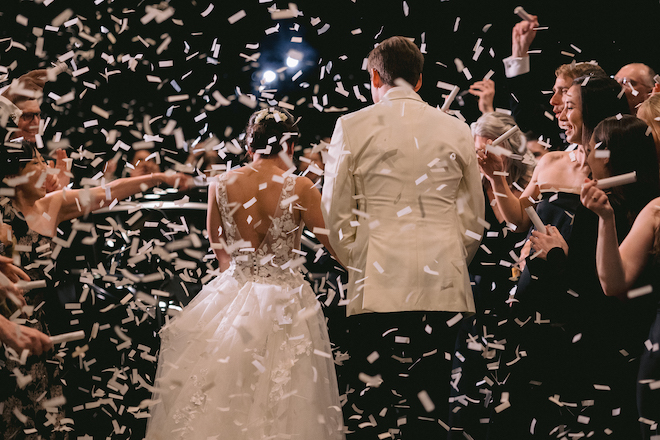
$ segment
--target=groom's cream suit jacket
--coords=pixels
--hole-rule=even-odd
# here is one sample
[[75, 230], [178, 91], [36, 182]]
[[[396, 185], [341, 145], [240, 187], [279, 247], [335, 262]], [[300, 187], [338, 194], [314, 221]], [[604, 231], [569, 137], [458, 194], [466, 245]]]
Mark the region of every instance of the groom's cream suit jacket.
[[477, 250], [484, 227], [484, 199], [472, 136], [467, 124], [427, 104], [411, 88], [395, 87], [388, 91], [379, 103], [342, 117], [337, 122], [327, 156], [322, 200], [323, 212], [331, 244], [349, 273], [347, 315], [369, 312], [428, 311], [474, 312], [474, 303], [470, 287], [467, 265]]

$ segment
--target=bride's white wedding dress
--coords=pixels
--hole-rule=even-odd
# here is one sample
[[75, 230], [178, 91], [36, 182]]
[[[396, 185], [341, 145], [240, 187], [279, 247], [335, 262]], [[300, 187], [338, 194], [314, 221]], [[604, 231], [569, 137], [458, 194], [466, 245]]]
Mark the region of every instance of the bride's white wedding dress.
[[263, 242], [255, 249], [245, 249], [251, 245], [242, 240], [227, 201], [226, 179], [219, 179], [216, 194], [226, 240], [232, 259], [230, 268], [208, 283], [187, 307], [160, 332], [162, 340], [156, 385], [159, 392], [153, 399], [163, 401], [153, 406], [146, 439], [205, 439], [285, 439], [298, 440], [343, 439], [343, 422], [333, 361], [324, 316], [312, 290], [297, 269], [301, 256], [293, 252], [300, 244], [301, 225], [295, 222], [290, 201], [294, 192], [295, 176], [285, 178], [277, 210]]

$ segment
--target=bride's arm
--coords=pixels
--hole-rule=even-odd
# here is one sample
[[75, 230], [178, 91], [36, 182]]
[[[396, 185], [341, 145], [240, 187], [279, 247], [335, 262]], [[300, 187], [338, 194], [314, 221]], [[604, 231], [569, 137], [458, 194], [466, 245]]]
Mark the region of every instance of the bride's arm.
[[[208, 190], [207, 228], [210, 241], [212, 245], [215, 244], [225, 243], [224, 234], [222, 227], [222, 221], [220, 211], [216, 200], [217, 182], [214, 181], [210, 183]], [[213, 251], [217, 259], [218, 259], [220, 271], [224, 271], [229, 268], [230, 264], [231, 258], [224, 248], [218, 248], [213, 245]]]
[[[301, 205], [304, 209], [301, 214], [304, 224], [312, 231], [316, 228], [325, 229], [325, 225], [321, 209], [321, 194], [310, 179], [303, 177], [298, 177], [296, 184], [296, 191], [300, 190], [299, 199]], [[337, 261], [343, 264], [338, 258], [331, 246], [328, 236], [324, 234], [316, 233], [316, 237]]]

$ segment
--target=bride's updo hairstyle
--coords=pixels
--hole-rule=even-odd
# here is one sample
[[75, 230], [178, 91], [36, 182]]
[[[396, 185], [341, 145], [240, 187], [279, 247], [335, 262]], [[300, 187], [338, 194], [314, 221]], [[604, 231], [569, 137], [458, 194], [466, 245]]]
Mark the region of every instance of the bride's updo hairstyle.
[[248, 151], [253, 154], [257, 153], [266, 158], [277, 156], [281, 151], [285, 150], [285, 145], [293, 140], [297, 139], [299, 135], [299, 131], [294, 118], [287, 110], [277, 106], [271, 106], [258, 111], [252, 114], [248, 122], [245, 132], [245, 145]]

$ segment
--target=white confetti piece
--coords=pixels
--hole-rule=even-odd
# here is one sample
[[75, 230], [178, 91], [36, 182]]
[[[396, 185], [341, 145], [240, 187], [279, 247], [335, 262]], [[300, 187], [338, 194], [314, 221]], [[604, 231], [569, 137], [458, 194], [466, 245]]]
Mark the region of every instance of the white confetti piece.
[[408, 214], [412, 213], [412, 208], [409, 206], [406, 207], [397, 212], [397, 217], [401, 217]]
[[375, 262], [374, 260], [373, 265], [380, 274], [384, 273], [384, 270], [380, 264], [376, 261]]
[[435, 276], [439, 275], [439, 272], [431, 270], [429, 266], [427, 265], [425, 265], [423, 271], [424, 269], [424, 272]]
[[628, 291], [627, 296], [630, 299], [649, 294], [653, 292], [653, 288], [652, 285], [647, 285]]
[[246, 16], [246, 12], [243, 10], [241, 10], [239, 11], [228, 18], [228, 20], [229, 24], [233, 24], [240, 20]]
[[457, 313], [457, 314], [446, 322], [448, 327], [452, 327], [453, 326], [462, 320], [463, 316], [461, 313]]
[[243, 204], [243, 208], [246, 209], [247, 209], [253, 205], [257, 202], [257, 199], [254, 197], [247, 202]]
[[422, 404], [425, 410], [430, 413], [431, 412], [435, 409], [435, 406], [428, 394], [425, 390], [423, 390], [418, 393], [418, 398]]
[[[201, 14], [202, 17], [206, 17], [212, 12], [214, 8], [214, 4], [212, 2]], [[230, 24], [234, 24], [231, 22], [230, 20]]]
[[475, 240], [480, 241], [482, 237], [482, 236], [472, 231], [468, 230], [466, 230], [465, 233], [465, 235]]

